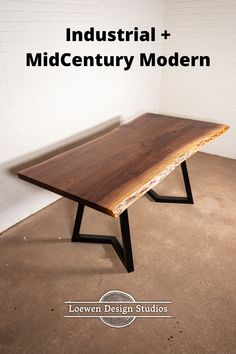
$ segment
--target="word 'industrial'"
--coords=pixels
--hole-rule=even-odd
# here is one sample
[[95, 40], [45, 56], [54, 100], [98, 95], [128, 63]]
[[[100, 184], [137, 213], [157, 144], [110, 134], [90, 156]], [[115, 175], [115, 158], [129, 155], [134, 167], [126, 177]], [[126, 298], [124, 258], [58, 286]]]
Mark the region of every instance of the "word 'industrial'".
[[71, 28], [66, 28], [66, 41], [130, 41], [132, 40], [136, 42], [139, 41], [155, 41], [155, 27], [151, 27], [150, 31], [143, 30], [139, 31], [138, 27], [134, 27], [133, 31], [122, 30], [124, 29], [106, 31], [104, 30], [95, 30], [94, 27], [90, 27], [90, 29], [86, 31], [76, 31], [69, 29]]
[[[72, 66], [81, 67], [81, 66], [88, 67], [98, 66], [99, 67], [123, 67], [124, 70], [129, 70], [134, 62], [134, 56], [114, 56], [110, 55], [110, 56], [98, 54], [94, 56], [89, 55], [87, 56], [74, 56], [70, 53], [66, 53], [60, 54], [59, 52], [55, 52], [54, 55], [50, 55], [46, 52], [42, 53], [37, 53], [33, 55], [32, 53], [26, 53], [26, 66], [57, 66], [64, 66], [68, 67]], [[178, 52], [175, 52], [174, 54], [168, 57], [164, 56], [159, 56], [155, 53], [140, 53], [139, 58], [139, 65], [148, 67], [161, 66], [159, 67], [168, 66], [174, 67], [177, 66], [210, 66], [210, 56], [180, 56]]]

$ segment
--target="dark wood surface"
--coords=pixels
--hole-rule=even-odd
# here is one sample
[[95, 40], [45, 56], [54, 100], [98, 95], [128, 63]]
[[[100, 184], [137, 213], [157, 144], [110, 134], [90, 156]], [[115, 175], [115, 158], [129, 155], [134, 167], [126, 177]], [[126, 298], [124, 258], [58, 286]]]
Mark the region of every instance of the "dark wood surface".
[[101, 137], [67, 151], [36, 165], [19, 172], [19, 177], [27, 181], [71, 199], [77, 201], [110, 215], [117, 216], [142, 195], [158, 183], [183, 161], [201, 148], [201, 146], [225, 132], [229, 128], [227, 125], [147, 113], [126, 124], [122, 125]]

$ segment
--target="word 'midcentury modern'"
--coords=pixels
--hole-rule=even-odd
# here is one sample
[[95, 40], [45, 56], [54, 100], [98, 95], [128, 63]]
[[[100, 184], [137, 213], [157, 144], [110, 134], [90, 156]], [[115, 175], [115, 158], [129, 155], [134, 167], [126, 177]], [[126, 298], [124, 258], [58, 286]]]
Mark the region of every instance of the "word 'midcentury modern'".
[[[124, 70], [129, 70], [134, 62], [134, 56], [110, 56], [98, 54], [94, 56], [74, 56], [70, 53], [66, 53], [60, 54], [59, 52], [55, 52], [54, 55], [50, 55], [46, 52], [42, 53], [37, 53], [33, 56], [31, 53], [27, 53], [26, 58], [26, 66], [57, 66], [55, 67], [62, 66], [68, 67], [71, 66], [81, 67], [80, 66], [88, 67], [92, 67], [96, 66], [101, 67], [118, 67], [122, 66]], [[207, 56], [180, 56], [178, 52], [173, 53], [175, 54], [168, 57], [164, 56], [157, 56], [156, 53], [140, 53], [139, 60], [139, 64], [141, 67], [146, 66], [146, 67], [163, 66], [209, 66], [210, 64], [210, 58]]]

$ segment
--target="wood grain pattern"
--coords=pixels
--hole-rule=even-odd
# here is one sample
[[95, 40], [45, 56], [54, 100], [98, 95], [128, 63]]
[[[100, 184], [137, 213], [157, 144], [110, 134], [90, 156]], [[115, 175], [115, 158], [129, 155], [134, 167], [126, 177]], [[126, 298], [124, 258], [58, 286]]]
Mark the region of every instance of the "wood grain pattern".
[[19, 172], [19, 177], [27, 181], [71, 199], [77, 201], [115, 217], [119, 216], [122, 212], [141, 196], [157, 184], [182, 162], [188, 158], [197, 151], [205, 144], [224, 133], [230, 127], [226, 125], [161, 115], [146, 113], [132, 121], [115, 129], [99, 138], [60, 154], [34, 166]]

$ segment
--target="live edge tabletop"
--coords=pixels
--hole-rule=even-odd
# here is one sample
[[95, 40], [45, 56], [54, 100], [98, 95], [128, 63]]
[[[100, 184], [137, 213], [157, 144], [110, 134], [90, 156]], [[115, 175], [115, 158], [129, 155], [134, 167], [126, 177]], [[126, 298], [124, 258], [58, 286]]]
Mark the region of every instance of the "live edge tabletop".
[[121, 125], [110, 132], [89, 142], [57, 155], [43, 162], [26, 169], [18, 173], [19, 177], [27, 181], [51, 191], [115, 217], [119, 215], [141, 196], [155, 186], [175, 168], [197, 151], [205, 144], [225, 132], [230, 127], [226, 125], [149, 113], [145, 113], [127, 124]]

